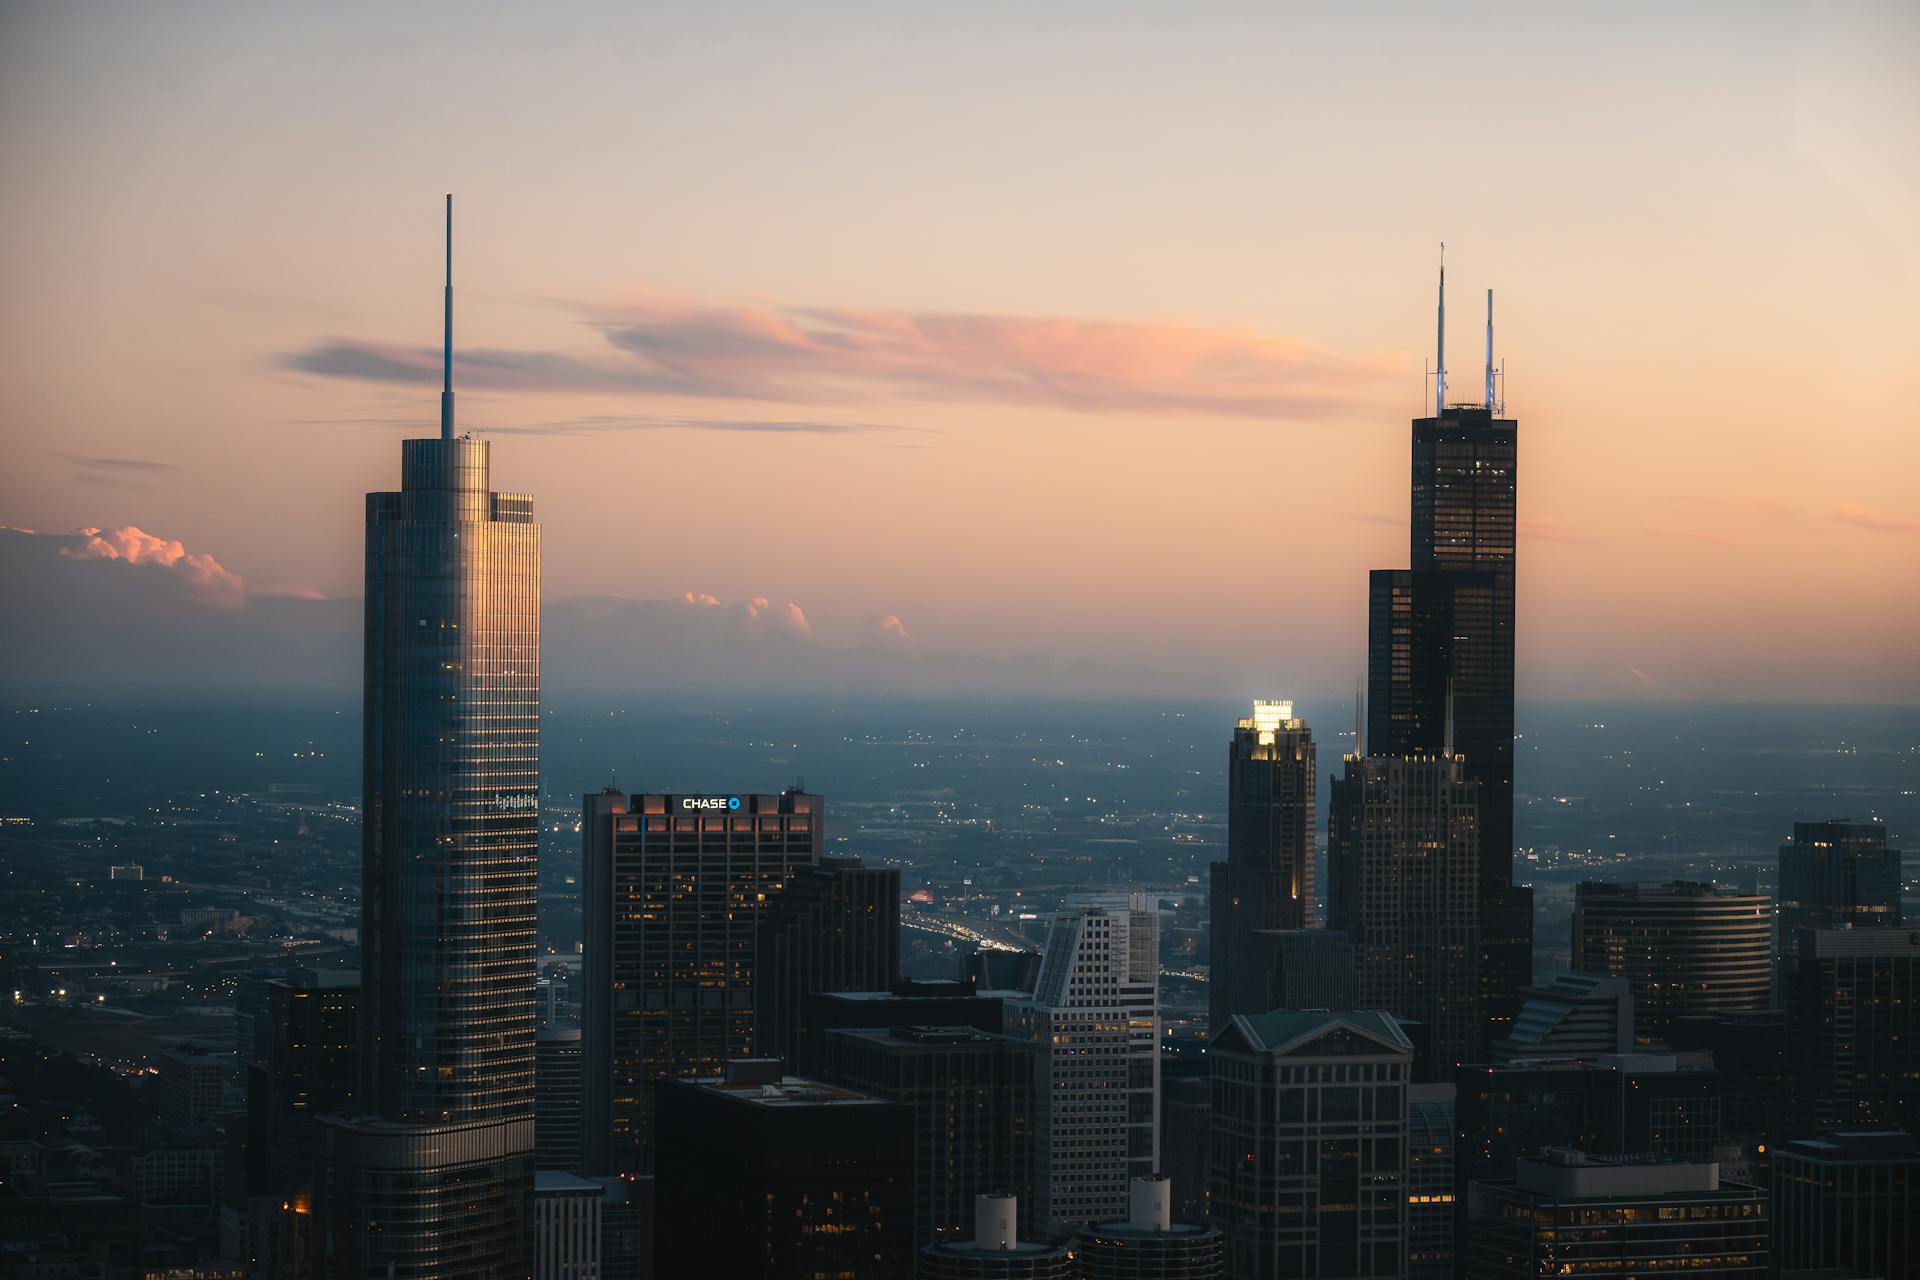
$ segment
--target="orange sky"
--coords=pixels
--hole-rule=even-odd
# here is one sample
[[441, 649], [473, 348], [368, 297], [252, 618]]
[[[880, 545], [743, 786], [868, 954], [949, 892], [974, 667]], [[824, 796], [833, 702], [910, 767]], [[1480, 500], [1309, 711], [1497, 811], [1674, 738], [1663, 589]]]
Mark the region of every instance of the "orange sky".
[[0, 523], [51, 531], [138, 526], [265, 589], [358, 592], [361, 492], [397, 483], [397, 440], [436, 422], [440, 193], [456, 191], [461, 423], [495, 435], [496, 484], [534, 492], [546, 531], [548, 593], [797, 601], [825, 644], [901, 618], [916, 644], [944, 654], [1088, 656], [1150, 671], [1163, 691], [1290, 691], [1360, 667], [1366, 569], [1406, 562], [1407, 438], [1432, 340], [1435, 241], [1448, 240], [1454, 390], [1478, 387], [1484, 289], [1496, 288], [1511, 411], [1522, 421], [1522, 695], [1920, 700], [1920, 498], [1920, 325], [1920, 18], [1910, 6], [1464, 7], [1428, 10], [1061, 6], [1037, 18], [974, 7], [583, 10], [292, 11], [186, 4], [163, 8], [13, 7], [0, 19], [4, 432]]

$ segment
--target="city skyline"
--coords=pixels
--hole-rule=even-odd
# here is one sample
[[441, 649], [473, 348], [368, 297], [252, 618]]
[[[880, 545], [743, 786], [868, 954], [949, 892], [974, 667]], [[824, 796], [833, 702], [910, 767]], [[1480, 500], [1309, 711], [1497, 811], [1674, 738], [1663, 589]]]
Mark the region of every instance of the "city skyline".
[[[30, 179], [15, 202], [25, 233], [0, 247], [19, 289], [6, 344], [14, 466], [0, 485], [6, 560], [20, 669], [87, 674], [48, 657], [123, 598], [166, 612], [200, 645], [269, 646], [356, 590], [336, 495], [374, 487], [395, 438], [433, 422], [431, 200], [458, 190], [469, 279], [456, 362], [465, 426], [516, 444], [515, 469], [551, 509], [548, 600], [644, 614], [650, 651], [698, 652], [708, 631], [790, 674], [842, 673], [878, 653], [896, 685], [1195, 695], [1284, 686], [1302, 696], [1350, 687], [1367, 618], [1350, 582], [1404, 554], [1395, 464], [1431, 352], [1430, 273], [1442, 237], [1455, 267], [1454, 387], [1477, 391], [1480, 289], [1497, 290], [1511, 412], [1527, 421], [1517, 677], [1521, 697], [1915, 702], [1920, 678], [1898, 640], [1915, 626], [1920, 524], [1900, 480], [1920, 459], [1902, 415], [1916, 388], [1897, 336], [1916, 296], [1909, 155], [1920, 119], [1898, 69], [1916, 31], [1908, 13], [1816, 27], [1791, 14], [1746, 15], [1746, 56], [1724, 56], [1711, 13], [1593, 29], [1482, 7], [1407, 19], [1366, 46], [1344, 19], [1237, 14], [1101, 23], [1079, 10], [1001, 31], [952, 18], [823, 13], [815, 30], [734, 31], [695, 14], [608, 15], [528, 33], [507, 13], [449, 32], [406, 14], [375, 47], [296, 15], [215, 22], [207, 9], [99, 20], [50, 10], [11, 17], [3, 153]], [[1429, 90], [1479, 49], [1528, 71], [1534, 119], [1486, 85], [1434, 106]], [[1243, 536], [1248, 514], [1284, 505], [1315, 553], [1276, 560]], [[579, 662], [643, 687], [671, 673], [583, 640]], [[1147, 113], [1129, 89], [1152, 69], [1195, 92]], [[1848, 627], [1782, 603], [1814, 590], [1851, 601]], [[777, 477], [777, 502], [730, 502], [745, 476]], [[595, 78], [621, 56], [662, 75]], [[1297, 640], [1279, 671], [1269, 637], [1283, 625]], [[798, 37], [818, 56], [783, 64], [776, 50]], [[496, 99], [492, 72], [511, 61], [514, 92]], [[919, 112], [889, 118], [910, 80]]]

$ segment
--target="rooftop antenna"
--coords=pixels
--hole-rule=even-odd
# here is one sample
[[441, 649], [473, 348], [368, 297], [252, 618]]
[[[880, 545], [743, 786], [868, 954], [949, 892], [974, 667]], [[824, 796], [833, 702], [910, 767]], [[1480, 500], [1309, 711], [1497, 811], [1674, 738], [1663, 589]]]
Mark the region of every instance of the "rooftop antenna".
[[443, 389], [441, 403], [441, 439], [450, 442], [454, 437], [454, 393], [452, 387], [452, 359], [453, 292], [451, 278], [452, 195], [448, 192], [446, 199], [444, 318], [443, 357]]
[[1434, 372], [1434, 414], [1436, 418], [1446, 412], [1446, 239], [1440, 242], [1440, 318], [1436, 327], [1438, 338], [1435, 345], [1440, 346], [1440, 358], [1436, 363], [1440, 368]]
[[1486, 364], [1485, 369], [1485, 403], [1490, 414], [1496, 409], [1495, 376], [1493, 357], [1493, 291], [1490, 287], [1487, 292]]

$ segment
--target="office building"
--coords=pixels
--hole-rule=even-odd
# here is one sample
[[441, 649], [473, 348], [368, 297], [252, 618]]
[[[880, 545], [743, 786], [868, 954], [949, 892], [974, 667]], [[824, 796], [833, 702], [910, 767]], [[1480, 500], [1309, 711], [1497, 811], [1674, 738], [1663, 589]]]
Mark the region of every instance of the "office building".
[[1624, 1054], [1634, 1051], [1633, 997], [1626, 977], [1562, 972], [1539, 981], [1525, 989], [1520, 1011], [1508, 1036], [1492, 1045], [1492, 1061], [1502, 1064], [1525, 1058], [1577, 1058]]
[[492, 490], [489, 442], [455, 434], [452, 368], [451, 201], [449, 197], [444, 376], [440, 436], [402, 442], [401, 489], [367, 495], [363, 749], [362, 1003], [357, 1116], [321, 1123], [316, 1232], [328, 1273], [417, 1278], [530, 1274], [540, 716], [540, 533], [529, 497]]
[[583, 1168], [583, 1069], [582, 1032], [578, 1026], [556, 1026], [541, 1028], [536, 1038], [535, 1169], [576, 1173]]
[[541, 1169], [535, 1173], [534, 1190], [535, 1244], [533, 1280], [601, 1280], [601, 1203], [603, 1192], [601, 1186], [564, 1171]]
[[899, 979], [886, 991], [829, 991], [812, 993], [806, 997], [805, 1032], [790, 1065], [794, 1075], [817, 1076], [826, 1069], [826, 1033], [835, 1029], [886, 1028], [903, 1025], [965, 1027], [996, 1034], [1005, 1030], [1004, 996], [980, 991], [972, 978], [955, 981]]
[[1349, 935], [1335, 928], [1323, 929], [1256, 930], [1248, 936], [1246, 987], [1253, 1012], [1264, 1012], [1276, 1009], [1324, 1009], [1342, 1011], [1356, 1008], [1359, 996], [1354, 949]]
[[260, 1212], [298, 1195], [303, 1201], [309, 1195], [314, 1161], [315, 1124], [321, 1115], [350, 1109], [354, 1094], [360, 1001], [358, 985], [299, 986], [290, 980], [276, 979], [260, 983], [264, 1007], [260, 1017], [261, 1060], [248, 1067], [246, 1180], [249, 1199], [260, 1199]]
[[1838, 1130], [1784, 1144], [1774, 1152], [1772, 1193], [1775, 1248], [1782, 1269], [1839, 1269], [1881, 1277], [1910, 1277], [1920, 1272], [1920, 1155], [1912, 1135], [1901, 1130], [1878, 1129], [1857, 1131]]
[[1663, 884], [1583, 883], [1577, 887], [1571, 954], [1576, 972], [1626, 977], [1633, 995], [1636, 1039], [1643, 1044], [1661, 1044], [1672, 1021], [1680, 1017], [1752, 1012], [1769, 1008], [1771, 993], [1772, 906], [1769, 897], [1698, 882], [1675, 881]]
[[1797, 1135], [1821, 1129], [1891, 1127], [1920, 1133], [1920, 933], [1903, 929], [1802, 930], [1795, 938], [1784, 997], [1787, 1016], [1787, 1062], [1794, 1083]]
[[811, 1029], [807, 1024], [808, 997], [816, 993], [863, 990], [887, 993], [899, 978], [900, 931], [899, 916], [900, 888], [898, 867], [864, 867], [857, 857], [821, 857], [815, 865], [799, 868], [785, 886], [767, 905], [759, 924], [754, 973], [755, 1055], [794, 1061]]
[[783, 1075], [778, 1061], [733, 1060], [721, 1079], [661, 1081], [657, 1128], [656, 1273], [662, 1277], [753, 1276], [776, 1280], [832, 1276], [842, 1280], [894, 1280], [913, 1271], [914, 1123], [910, 1107], [840, 1087]]
[[1480, 1059], [1478, 907], [1479, 895], [1478, 784], [1466, 775], [1462, 760], [1445, 753], [1428, 756], [1346, 756], [1343, 776], [1333, 781], [1328, 834], [1329, 925], [1352, 939], [1359, 1007], [1382, 1010], [1425, 1024], [1426, 1044], [1416, 1074], [1430, 1080], [1451, 1080], [1455, 1064]]
[[838, 1029], [827, 1032], [827, 1081], [912, 1107], [915, 1151], [915, 1243], [921, 1245], [962, 1238], [970, 1231], [977, 1197], [992, 1192], [1031, 1196], [1034, 1152], [1035, 1063], [1040, 1049], [1029, 1041], [965, 1027], [902, 1026], [893, 1028]]
[[1408, 1280], [1451, 1280], [1455, 1273], [1456, 1245], [1456, 1122], [1455, 1087], [1450, 1084], [1416, 1084], [1409, 1088], [1407, 1201], [1408, 1205]]
[[1256, 701], [1250, 717], [1240, 721], [1230, 743], [1228, 769], [1228, 841], [1226, 861], [1210, 867], [1210, 948], [1209, 993], [1212, 1022], [1218, 1027], [1233, 1012], [1264, 1012], [1248, 988], [1250, 935], [1259, 930], [1298, 930], [1315, 924], [1315, 841], [1318, 782], [1314, 741], [1305, 721], [1295, 718], [1291, 701]]
[[1158, 914], [1145, 895], [1109, 895], [1070, 902], [1052, 921], [1036, 992], [1009, 1002], [1008, 1011], [1020, 1033], [1036, 1044], [1036, 1231], [1050, 1235], [1092, 1222], [1114, 1220], [1126, 1214], [1129, 1178], [1156, 1173], [1159, 1160]]
[[1082, 1274], [1071, 1252], [1065, 1246], [1041, 1244], [1018, 1238], [1019, 1202], [1013, 1195], [982, 1195], [976, 1197], [973, 1237], [925, 1246], [919, 1251], [919, 1280], [1081, 1280]]
[[1790, 1134], [1793, 1123], [1791, 1111], [1792, 1088], [1787, 1066], [1787, 1016], [1784, 1010], [1772, 1009], [1755, 1012], [1682, 1018], [1670, 1022], [1667, 1039], [1674, 1051], [1683, 1056], [1705, 1053], [1711, 1059], [1719, 1079], [1721, 1137], [1757, 1154]]
[[660, 1079], [718, 1077], [727, 1059], [753, 1054], [758, 933], [763, 913], [801, 870], [813, 866], [825, 841], [822, 797], [790, 790], [777, 795], [633, 795], [610, 790], [583, 797], [583, 1016], [585, 1172], [635, 1175], [649, 1171], [654, 1086]]
[[1190, 1222], [1210, 1222], [1210, 1163], [1211, 1085], [1202, 1056], [1199, 1073], [1175, 1073], [1163, 1054], [1161, 1129], [1162, 1168], [1171, 1183], [1175, 1219]]
[[234, 1055], [185, 1048], [158, 1055], [157, 1094], [161, 1119], [176, 1137], [190, 1137], [218, 1119], [223, 1110], [224, 1079], [235, 1066]]
[[1465, 1273], [1471, 1280], [1530, 1280], [1551, 1275], [1628, 1278], [1677, 1273], [1716, 1280], [1762, 1280], [1768, 1273], [1770, 1250], [1767, 1193], [1753, 1186], [1724, 1180], [1714, 1163], [1644, 1163], [1601, 1161], [1571, 1150], [1557, 1150], [1519, 1160], [1514, 1178], [1473, 1183], [1468, 1202], [1469, 1251]]
[[1224, 1242], [1219, 1231], [1204, 1225], [1173, 1220], [1172, 1193], [1167, 1179], [1160, 1177], [1135, 1177], [1130, 1184], [1129, 1215], [1125, 1220], [1084, 1226], [1076, 1236], [1074, 1251], [1083, 1280], [1225, 1280]]
[[1902, 852], [1888, 847], [1885, 825], [1877, 822], [1857, 823], [1845, 819], [1795, 824], [1792, 839], [1779, 849], [1776, 972], [1783, 985], [1792, 944], [1802, 929], [1897, 928], [1902, 924]]
[[1376, 1010], [1340, 1013], [1279, 1011], [1255, 1016], [1237, 1015], [1216, 1034], [1208, 1052], [1213, 1087], [1211, 1213], [1227, 1245], [1227, 1273], [1239, 1280], [1273, 1280], [1278, 1277], [1404, 1277], [1408, 1250], [1408, 1087], [1413, 1048], [1392, 1017]]

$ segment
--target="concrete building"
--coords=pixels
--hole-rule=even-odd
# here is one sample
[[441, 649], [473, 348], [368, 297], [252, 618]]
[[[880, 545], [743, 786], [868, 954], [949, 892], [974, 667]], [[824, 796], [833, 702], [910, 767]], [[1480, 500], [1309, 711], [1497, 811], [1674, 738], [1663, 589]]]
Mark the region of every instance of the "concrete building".
[[1158, 914], [1145, 895], [1107, 895], [1071, 901], [1052, 921], [1036, 992], [1008, 1002], [1020, 1033], [1040, 1047], [1036, 1060], [1036, 1227], [1051, 1234], [1126, 1215], [1129, 1178], [1156, 1173], [1159, 1163]]
[[1625, 976], [1632, 990], [1637, 1040], [1646, 1045], [1659, 1045], [1674, 1018], [1752, 1012], [1769, 1008], [1772, 982], [1772, 903], [1769, 897], [1704, 883], [1675, 881], [1662, 884], [1582, 883], [1576, 891], [1572, 944], [1573, 968], [1580, 973]]
[[1772, 1189], [1775, 1248], [1782, 1269], [1845, 1268], [1880, 1277], [1910, 1277], [1920, 1272], [1920, 1154], [1912, 1135], [1898, 1129], [1838, 1130], [1784, 1144], [1774, 1152]]
[[1404, 1277], [1408, 1251], [1408, 1087], [1413, 1048], [1391, 1015], [1373, 1011], [1341, 1013], [1278, 1011], [1256, 1016], [1237, 1015], [1216, 1035], [1209, 1050], [1213, 1096], [1212, 1213], [1227, 1245], [1227, 1273], [1239, 1280], [1277, 1280], [1281, 1277]]
[[535, 1229], [534, 1280], [601, 1280], [601, 1212], [602, 1188], [595, 1183], [561, 1170], [537, 1170], [534, 1182], [534, 1211]]
[[981, 1195], [976, 1198], [973, 1235], [970, 1239], [951, 1240], [923, 1247], [919, 1252], [919, 1280], [1081, 1280], [1082, 1273], [1067, 1247], [1023, 1241], [1016, 1234], [1020, 1208], [1016, 1197], [1005, 1195]]
[[1550, 976], [1527, 987], [1510, 1033], [1492, 1046], [1491, 1060], [1499, 1064], [1526, 1058], [1578, 1058], [1632, 1053], [1635, 1049], [1633, 999], [1628, 980], [1623, 976], [1563, 973]]
[[1207, 1226], [1173, 1221], [1171, 1189], [1167, 1178], [1143, 1177], [1131, 1180], [1129, 1214], [1126, 1220], [1085, 1226], [1078, 1233], [1073, 1247], [1083, 1280], [1223, 1280], [1225, 1273], [1224, 1241], [1218, 1231]]
[[1540, 1158], [1521, 1158], [1514, 1178], [1472, 1183], [1467, 1209], [1469, 1247], [1464, 1274], [1471, 1280], [1529, 1280], [1552, 1275], [1629, 1278], [1676, 1273], [1719, 1280], [1761, 1280], [1769, 1274], [1768, 1195], [1757, 1187], [1723, 1180], [1714, 1163], [1623, 1163], [1592, 1159], [1575, 1150], [1555, 1149]]

